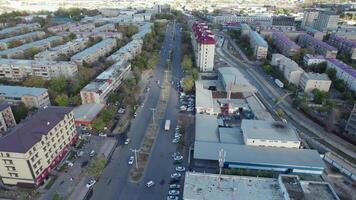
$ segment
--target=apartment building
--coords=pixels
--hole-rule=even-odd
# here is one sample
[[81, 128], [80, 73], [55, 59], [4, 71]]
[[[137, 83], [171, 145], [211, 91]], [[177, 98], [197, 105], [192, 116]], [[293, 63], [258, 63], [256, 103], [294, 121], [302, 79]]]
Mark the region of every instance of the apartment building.
[[0, 32], [0, 37], [1, 39], [4, 38], [29, 32], [35, 31], [41, 28], [40, 24], [36, 23], [32, 23], [30, 24], [19, 24], [16, 26], [3, 29]]
[[63, 77], [70, 78], [76, 75], [78, 71], [77, 65], [73, 62], [59, 61], [31, 60], [9, 59], [0, 59], [0, 78], [2, 78], [13, 81], [21, 81], [29, 76], [36, 76], [41, 77], [46, 80], [51, 80], [51, 79], [63, 76]]
[[311, 50], [315, 53], [323, 56], [327, 58], [336, 58], [337, 52], [338, 52], [336, 48], [332, 46], [307, 34], [303, 34], [299, 36], [298, 43], [301, 47], [310, 49]]
[[16, 122], [11, 108], [10, 104], [6, 103], [2, 103], [1, 105], [0, 103], [0, 132], [4, 132], [9, 130], [9, 129], [14, 127], [15, 125], [16, 127]]
[[214, 66], [215, 44], [216, 43], [214, 34], [210, 31], [207, 24], [203, 23], [195, 22], [192, 26], [192, 33], [191, 37], [192, 41], [192, 45], [194, 50], [196, 61], [197, 66], [200, 70], [202, 72], [212, 71]]
[[302, 27], [314, 27], [314, 24], [317, 18], [318, 18], [319, 12], [320, 11], [314, 10], [307, 10], [309, 11], [305, 11], [304, 14], [302, 23]]
[[114, 32], [116, 31], [115, 24], [109, 23], [111, 24], [106, 24], [95, 28], [91, 31], [93, 32]]
[[307, 33], [308, 34], [319, 40], [323, 40], [327, 33], [326, 31], [319, 31], [311, 27], [303, 27], [303, 28]]
[[352, 141], [356, 141], [356, 104], [354, 104], [353, 109], [352, 109], [346, 125], [345, 128], [344, 135], [351, 139]]
[[272, 37], [273, 43], [276, 47], [280, 53], [288, 57], [291, 57], [300, 50], [300, 46], [295, 43], [295, 42], [291, 40], [284, 34], [280, 32], [273, 32]]
[[303, 58], [303, 62], [308, 66], [319, 64], [325, 62], [326, 62], [326, 60], [324, 56], [318, 55], [306, 54]]
[[90, 31], [96, 28], [94, 23], [85, 23], [87, 24], [79, 23], [65, 23], [67, 24], [62, 24], [50, 27], [48, 27], [48, 31], [53, 33], [62, 32], [67, 32], [65, 31], [72, 32], [77, 32]]
[[337, 59], [327, 59], [327, 68], [331, 68], [336, 70], [336, 77], [339, 79], [343, 80], [347, 87], [353, 91], [356, 91], [356, 70], [354, 69], [350, 66]]
[[20, 46], [13, 48], [0, 51], [0, 57], [5, 58], [23, 58], [26, 52], [32, 49], [36, 49], [37, 50], [42, 51], [62, 43], [63, 42], [63, 38], [59, 36], [51, 36], [51, 37], [33, 42], [24, 44]]
[[129, 61], [142, 52], [143, 40], [139, 39], [135, 40], [133, 40], [122, 47], [117, 51], [110, 55], [107, 59], [108, 61], [112, 61], [117, 62], [123, 59], [124, 60]]
[[117, 44], [116, 39], [110, 38], [106, 39], [105, 39], [94, 45], [76, 54], [71, 57], [71, 61], [72, 61], [78, 64], [78, 65], [82, 65], [84, 63], [90, 64], [97, 61], [100, 57], [105, 56], [109, 53], [116, 48]]
[[299, 84], [300, 78], [304, 71], [303, 69], [299, 67], [297, 63], [289, 58], [288, 58], [281, 54], [272, 54], [272, 56], [271, 65], [276, 66], [278, 67], [280, 71], [281, 71], [288, 82], [297, 85]]
[[337, 48], [338, 50], [338, 51], [342, 52], [351, 57], [351, 59], [356, 59], [356, 41], [353, 40], [349, 40], [338, 36], [334, 34], [332, 34], [327, 41], [328, 44]]
[[150, 23], [145, 23], [138, 28], [138, 32], [131, 37], [134, 40], [143, 40], [146, 35], [152, 32], [152, 25], [154, 24]]
[[237, 16], [234, 14], [221, 14], [223, 15], [218, 15], [209, 17], [211, 22], [218, 24], [222, 24], [230, 22], [236, 22], [237, 20]]
[[268, 47], [268, 45], [266, 41], [255, 31], [251, 31], [249, 37], [250, 35], [250, 44], [253, 49], [253, 54], [254, 56], [257, 60], [264, 59], [267, 57]]
[[244, 23], [242, 23], [241, 25], [240, 23], [241, 31], [241, 36], [249, 36], [252, 31], [253, 31], [249, 25]]
[[0, 138], [0, 176], [4, 184], [11, 185], [33, 186], [37, 186], [44, 182], [50, 173], [65, 156], [68, 151], [68, 147], [76, 143], [78, 137], [76, 131], [74, 117], [72, 108], [66, 107], [47, 107], [42, 109], [19, 124], [4, 136]]
[[339, 18], [339, 14], [326, 11], [324, 12], [320, 12], [314, 24], [314, 28], [320, 31], [324, 31], [333, 30], [337, 29], [338, 23], [340, 19]]
[[70, 56], [76, 53], [85, 49], [89, 40], [88, 38], [79, 38], [72, 41], [70, 41], [62, 45], [57, 46], [41, 52], [35, 55], [34, 58], [36, 60], [52, 60], [52, 61], [61, 59], [61, 56]]
[[[122, 33], [116, 32], [76, 32], [73, 34], [75, 34], [77, 38], [82, 38], [91, 37], [95, 39], [98, 38], [103, 39], [114, 38], [118, 39], [122, 39]], [[64, 37], [67, 36], [71, 34], [70, 32], [59, 32], [56, 34]]]
[[82, 104], [94, 104], [92, 103], [100, 104], [105, 104], [107, 99], [111, 93], [117, 89], [121, 84], [123, 80], [127, 78], [131, 69], [131, 64], [123, 60], [116, 63], [100, 74], [91, 82], [83, 88], [80, 92]]
[[14, 42], [18, 42], [21, 44], [34, 41], [35, 40], [43, 38], [46, 35], [45, 32], [41, 31], [34, 31], [36, 32], [32, 32], [21, 35], [16, 36], [3, 39], [0, 40], [0, 50], [4, 50], [9, 48], [9, 45]]
[[274, 121], [256, 120], [249, 120], [243, 119], [241, 123], [241, 131], [243, 135], [243, 139], [246, 145], [251, 146], [273, 147], [286, 148], [299, 148], [301, 143], [296, 134], [295, 130], [288, 127], [285, 123], [281, 122]]
[[44, 88], [24, 87], [18, 86], [14, 86], [0, 85], [0, 101], [8, 102], [10, 104], [17, 104], [22, 103], [28, 108], [34, 108], [32, 107], [38, 108], [50, 105], [50, 101], [49, 97], [48, 90]]
[[307, 93], [311, 92], [315, 89], [319, 89], [317, 90], [328, 92], [332, 83], [327, 74], [323, 74], [308, 72], [310, 73], [304, 73], [301, 75], [299, 85], [302, 90]]

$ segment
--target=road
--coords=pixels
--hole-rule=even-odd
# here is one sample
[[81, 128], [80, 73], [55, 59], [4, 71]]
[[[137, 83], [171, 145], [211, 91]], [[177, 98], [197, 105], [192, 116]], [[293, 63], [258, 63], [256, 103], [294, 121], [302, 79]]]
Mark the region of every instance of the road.
[[[283, 109], [286, 114], [285, 118], [300, 130], [311, 135], [315, 137], [319, 138], [319, 141], [326, 145], [332, 150], [336, 153], [352, 162], [356, 161], [355, 160], [356, 154], [355, 147], [332, 134], [327, 133], [324, 129], [307, 118], [297, 110], [293, 108], [287, 97], [286, 101], [283, 101], [278, 104], [277, 108], [279, 107]], [[267, 107], [272, 108], [274, 104], [275, 99], [284, 95], [286, 91], [280, 90], [282, 89], [276, 87], [272, 81], [265, 75], [260, 74], [265, 74], [255, 65], [249, 65], [240, 61], [229, 53], [225, 46], [222, 48], [217, 48], [218, 54], [224, 58], [230, 66], [237, 67], [256, 87], [262, 98], [263, 102], [267, 103]]]
[[[93, 188], [93, 195], [91, 199], [97, 200], [108, 199], [130, 200], [149, 199], [153, 200], [166, 198], [168, 191], [168, 183], [170, 174], [173, 172], [173, 162], [170, 156], [176, 149], [176, 145], [171, 145], [172, 134], [163, 133], [159, 133], [156, 139], [142, 182], [136, 183], [129, 182], [129, 175], [130, 167], [127, 163], [129, 156], [133, 155], [129, 148], [139, 148], [143, 140], [147, 128], [152, 119], [152, 114], [150, 108], [156, 108], [159, 98], [162, 89], [155, 83], [158, 79], [162, 84], [167, 59], [169, 56], [169, 49], [174, 46], [173, 57], [172, 59], [173, 65], [173, 77], [178, 78], [182, 75], [179, 67], [180, 63], [180, 35], [179, 28], [175, 29], [177, 36], [173, 46], [173, 24], [168, 24], [164, 41], [161, 49], [159, 62], [154, 72], [154, 77], [150, 84], [150, 90], [144, 103], [144, 107], [137, 112], [137, 117], [132, 121], [130, 129], [127, 134], [131, 141], [130, 145], [120, 146], [114, 151], [111, 161], [105, 169], [98, 183]], [[171, 127], [173, 128], [177, 121], [177, 96], [176, 91], [172, 88], [165, 117], [171, 119], [172, 123]], [[149, 180], [153, 180], [156, 184], [153, 188], [146, 188], [145, 183]], [[160, 125], [162, 130], [164, 125], [164, 121]]]

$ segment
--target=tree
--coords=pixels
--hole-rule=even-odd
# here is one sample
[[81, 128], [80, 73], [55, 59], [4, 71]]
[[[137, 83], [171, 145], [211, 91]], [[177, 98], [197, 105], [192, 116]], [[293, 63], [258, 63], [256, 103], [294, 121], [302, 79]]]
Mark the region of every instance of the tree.
[[199, 76], [199, 73], [197, 68], [192, 68], [190, 72], [190, 73], [195, 81], [196, 80], [197, 80]]
[[57, 77], [59, 78], [52, 79], [49, 83], [49, 88], [53, 91], [57, 93], [67, 93], [67, 86], [68, 86], [66, 78], [62, 77]]
[[330, 68], [326, 70], [326, 72], [328, 75], [331, 81], [335, 81], [336, 79], [336, 75], [337, 71], [334, 69]]
[[193, 66], [193, 63], [191, 57], [187, 55], [184, 55], [182, 62], [183, 69], [187, 71], [191, 70]]
[[99, 131], [103, 131], [106, 125], [104, 121], [101, 117], [98, 117], [98, 118], [94, 120], [93, 127], [94, 129]]
[[72, 33], [71, 32], [69, 36], [68, 36], [70, 40], [73, 40], [77, 38], [76, 34]]
[[52, 199], [53, 200], [64, 200], [64, 199], [59, 193], [55, 193]]
[[194, 85], [194, 80], [192, 76], [190, 75], [189, 75], [185, 77], [184, 80], [183, 85], [183, 89], [185, 92], [189, 92], [193, 89]]
[[86, 174], [89, 176], [93, 177], [94, 179], [98, 179], [100, 176], [106, 165], [107, 160], [106, 159], [103, 155], [98, 155], [100, 156], [95, 156], [92, 160], [88, 166], [85, 170]]
[[304, 64], [303, 63], [303, 59], [307, 52], [307, 50], [303, 48], [302, 48], [292, 56], [292, 60], [293, 60], [300, 65]]
[[11, 106], [11, 108], [13, 112], [13, 114], [17, 123], [20, 123], [21, 120], [26, 118], [28, 114], [28, 110], [29, 111], [27, 107], [22, 103], [19, 103], [21, 104], [15, 106]]
[[105, 123], [107, 123], [111, 121], [115, 116], [115, 110], [111, 108], [106, 108], [108, 109], [105, 109], [101, 112], [100, 117], [101, 118], [102, 118]]
[[326, 99], [328, 96], [328, 92], [317, 90], [319, 89], [315, 89], [312, 91], [314, 98], [314, 102], [318, 104], [322, 104]]
[[45, 87], [46, 82], [45, 81], [42, 77], [32, 76], [28, 76], [30, 77], [27, 77], [23, 83], [24, 86], [31, 87], [43, 87], [41, 88]]
[[276, 113], [278, 117], [282, 118], [284, 115], [284, 111], [280, 108], [276, 110]]
[[19, 40], [17, 40], [9, 42], [7, 46], [9, 47], [7, 48], [13, 48], [19, 46], [23, 44], [24, 43]]
[[69, 99], [67, 95], [63, 94], [56, 96], [55, 99], [55, 103], [59, 106], [67, 106], [69, 103]]

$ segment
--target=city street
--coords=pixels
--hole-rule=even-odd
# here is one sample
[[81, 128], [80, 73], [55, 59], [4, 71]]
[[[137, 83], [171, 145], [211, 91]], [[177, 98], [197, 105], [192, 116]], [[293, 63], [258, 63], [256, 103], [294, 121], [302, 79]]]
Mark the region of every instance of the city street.
[[[143, 108], [137, 112], [137, 117], [132, 121], [130, 129], [127, 134], [131, 141], [130, 145], [124, 145], [117, 148], [113, 153], [111, 161], [105, 169], [98, 183], [93, 188], [93, 194], [91, 199], [143, 199], [164, 199], [168, 193], [168, 183], [170, 174], [174, 172], [173, 162], [171, 155], [176, 149], [176, 145], [171, 144], [172, 134], [168, 134], [163, 132], [163, 128], [159, 128], [162, 132], [158, 134], [142, 181], [138, 183], [133, 183], [129, 181], [129, 171], [131, 166], [128, 165], [128, 157], [134, 154], [129, 150], [139, 148], [141, 144], [148, 125], [152, 119], [152, 115], [151, 108], [156, 108], [160, 94], [161, 88], [157, 85], [156, 80], [163, 81], [165, 67], [167, 59], [169, 56], [169, 50], [173, 45], [172, 23], [167, 26], [165, 39], [162, 46], [159, 63], [154, 72], [154, 76], [151, 82], [149, 94]], [[176, 37], [172, 59], [173, 65], [172, 73], [174, 81], [182, 76], [180, 68], [180, 28], [176, 28]], [[172, 120], [171, 128], [175, 127], [177, 120], [177, 92], [172, 88], [165, 118]], [[156, 184], [151, 188], [146, 188], [145, 184], [147, 180], [153, 180]], [[159, 126], [164, 127], [164, 119]]]

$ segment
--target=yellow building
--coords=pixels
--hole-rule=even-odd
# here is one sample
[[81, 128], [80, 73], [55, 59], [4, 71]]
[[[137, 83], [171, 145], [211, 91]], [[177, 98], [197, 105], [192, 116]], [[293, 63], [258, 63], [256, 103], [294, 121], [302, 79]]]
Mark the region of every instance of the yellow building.
[[11, 105], [7, 103], [3, 103], [1, 104], [0, 105], [0, 132], [6, 131], [10, 128], [14, 127], [16, 124], [16, 122], [10, 106]]
[[68, 146], [74, 144], [77, 140], [77, 133], [75, 127], [74, 115], [72, 109], [67, 107], [45, 107], [19, 124], [8, 133], [4, 137], [0, 138], [0, 176], [4, 184], [13, 185], [39, 185], [47, 178], [50, 171], [55, 168], [57, 164], [61, 161], [68, 151]]

